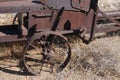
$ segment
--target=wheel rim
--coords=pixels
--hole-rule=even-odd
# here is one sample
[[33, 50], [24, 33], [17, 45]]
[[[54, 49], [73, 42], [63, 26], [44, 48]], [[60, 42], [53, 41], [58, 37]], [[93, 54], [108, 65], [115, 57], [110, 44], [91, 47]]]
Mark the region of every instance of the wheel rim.
[[59, 72], [63, 70], [65, 68], [69, 61], [71, 56], [71, 50], [69, 45], [65, 37], [60, 34], [59, 34], [55, 32], [50, 31], [48, 32], [42, 32], [38, 34], [35, 35], [28, 40], [28, 42], [25, 47], [23, 53], [24, 51], [24, 62], [25, 66], [28, 70], [30, 72], [36, 75], [38, 75], [42, 72], [41, 71], [53, 72], [56, 71], [54, 72]]

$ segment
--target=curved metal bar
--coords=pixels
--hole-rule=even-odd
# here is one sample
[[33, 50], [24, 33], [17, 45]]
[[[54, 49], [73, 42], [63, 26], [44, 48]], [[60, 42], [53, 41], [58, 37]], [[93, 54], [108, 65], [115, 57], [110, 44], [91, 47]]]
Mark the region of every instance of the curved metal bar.
[[[25, 67], [26, 69], [27, 67], [28, 72], [30, 72], [35, 75], [39, 75], [40, 74], [34, 71], [30, 68], [29, 69], [29, 65], [28, 67], [25, 60], [25, 54], [27, 53], [25, 53], [27, 49], [32, 42], [33, 41], [37, 39], [40, 39], [42, 36], [47, 35], [59, 36], [60, 37], [64, 40], [65, 40], [66, 43], [68, 47], [68, 50], [66, 59], [65, 59], [63, 63], [62, 61], [62, 63], [56, 70], [56, 72], [59, 72], [63, 70], [69, 62], [71, 57], [71, 49], [69, 44], [66, 38], [66, 36], [65, 38], [62, 34], [52, 31], [42, 31], [44, 32], [35, 33], [27, 42], [24, 48], [23, 52], [24, 54], [23, 55], [23, 59]], [[48, 48], [47, 46], [46, 50]], [[53, 40], [52, 39], [52, 41], [53, 41]], [[50, 44], [49, 43], [49, 45], [50, 45]], [[42, 67], [42, 66], [41, 65], [41, 67]]]

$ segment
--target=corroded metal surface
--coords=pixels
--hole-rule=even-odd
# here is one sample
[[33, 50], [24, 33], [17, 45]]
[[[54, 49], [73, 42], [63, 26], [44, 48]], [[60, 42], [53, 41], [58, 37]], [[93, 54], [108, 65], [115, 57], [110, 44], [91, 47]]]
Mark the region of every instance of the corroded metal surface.
[[64, 6], [66, 10], [73, 10], [78, 11], [82, 10], [85, 11], [89, 11], [90, 7], [91, 0], [45, 0], [46, 5], [47, 5], [51, 8], [55, 9], [59, 9], [59, 8]]
[[[93, 21], [94, 23], [94, 14], [96, 14], [95, 11], [95, 6], [97, 7], [97, 5], [95, 5], [97, 2], [96, 0], [40, 0], [42, 1], [34, 0], [1, 0], [0, 5], [0, 13], [28, 13], [26, 17], [28, 17], [27, 18], [23, 20], [27, 22], [25, 23], [29, 23], [27, 24], [29, 25], [24, 27], [29, 30], [31, 27], [36, 28], [36, 31], [40, 31], [48, 29], [50, 30], [50, 29], [55, 26], [53, 24], [55, 20], [53, 19], [57, 18], [54, 16], [57, 15], [57, 10], [62, 7], [64, 7], [65, 8], [63, 13], [60, 18], [59, 23], [57, 23], [56, 29], [59, 30], [69, 30], [76, 29], [76, 30], [82, 27], [87, 29], [85, 29], [87, 33], [91, 33], [92, 29], [93, 28], [90, 28], [94, 26]], [[115, 17], [120, 16], [120, 12], [119, 11], [116, 11], [112, 12], [106, 12], [106, 16], [111, 16]], [[20, 33], [22, 36], [22, 30], [20, 27], [19, 29], [20, 25], [18, 28], [18, 34]], [[98, 14], [98, 18], [102, 18], [104, 17], [100, 14]], [[22, 21], [20, 23], [21, 26], [23, 26], [23, 23], [21, 23]], [[116, 23], [113, 19], [112, 21]], [[119, 26], [119, 22], [117, 22], [117, 23]], [[23, 17], [25, 17], [24, 15]], [[21, 17], [20, 19], [22, 19]], [[35, 32], [34, 30], [33, 32]], [[54, 9], [56, 10], [53, 10]]]
[[10, 1], [0, 2], [0, 13], [10, 13], [23, 12], [36, 11], [41, 11], [39, 10], [43, 9], [43, 4], [42, 6], [41, 2], [36, 2], [32, 0], [20, 0], [22, 1], [18, 0], [19, 1], [16, 0], [14, 1]]
[[4, 2], [13, 1], [23, 1], [21, 0], [0, 0], [0, 2]]

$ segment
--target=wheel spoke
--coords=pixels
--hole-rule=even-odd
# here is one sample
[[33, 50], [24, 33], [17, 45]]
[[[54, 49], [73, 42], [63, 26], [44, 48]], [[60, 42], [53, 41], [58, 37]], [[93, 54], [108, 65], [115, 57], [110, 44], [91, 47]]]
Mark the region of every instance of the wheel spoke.
[[48, 69], [53, 68], [54, 68], [54, 71], [59, 70], [63, 70], [68, 63], [70, 59], [71, 53], [70, 47], [66, 39], [60, 34], [58, 34], [55, 32], [49, 31], [51, 32], [42, 32], [38, 35], [40, 35], [39, 39], [36, 40], [36, 36], [35, 38], [34, 35], [31, 38], [28, 44], [27, 43], [23, 52], [24, 54], [24, 61], [25, 65], [28, 70], [29, 71], [34, 74], [37, 75], [38, 75], [43, 71], [49, 71], [47, 72], [51, 71]]
[[31, 46], [36, 49], [40, 49], [38, 48], [34, 45], [31, 43], [30, 42], [30, 46]]

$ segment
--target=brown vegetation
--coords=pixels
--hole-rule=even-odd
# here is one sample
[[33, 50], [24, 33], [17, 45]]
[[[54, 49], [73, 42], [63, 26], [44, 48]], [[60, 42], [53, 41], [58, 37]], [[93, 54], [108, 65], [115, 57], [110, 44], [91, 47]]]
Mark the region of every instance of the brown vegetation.
[[[8, 76], [14, 76], [14, 79], [11, 78], [13, 77], [8, 77], [12, 80], [17, 80], [17, 79], [22, 80], [22, 79], [27, 80], [41, 80], [39, 79], [46, 80], [119, 80], [120, 78], [120, 57], [119, 48], [120, 50], [120, 38], [119, 36], [116, 36], [112, 37], [108, 37], [104, 38], [96, 39], [93, 41], [88, 45], [83, 44], [80, 40], [79, 38], [75, 38], [75, 41], [72, 37], [71, 44], [70, 42], [72, 49], [72, 56], [71, 60], [69, 64], [65, 69], [65, 70], [58, 74], [52, 74], [44, 72], [39, 76], [36, 77], [27, 75], [17, 75], [20, 70], [18, 66], [18, 62], [19, 62], [17, 58], [15, 57], [19, 58], [18, 57], [22, 49], [22, 45], [24, 44], [18, 43], [13, 44], [15, 45], [10, 44], [7, 46], [5, 46], [5, 44], [1, 47], [1, 51], [3, 51], [3, 53], [0, 53], [1, 54], [7, 54], [12, 57], [3, 58], [3, 60], [1, 57], [0, 64], [0, 68], [1, 66], [0, 74], [3, 75], [3, 76], [0, 77], [6, 80], [9, 79], [4, 76]], [[5, 73], [5, 71], [6, 69], [15, 71], [17, 72], [12, 74], [10, 73]], [[3, 55], [6, 56], [8, 55]], [[12, 50], [12, 54], [11, 52]]]

